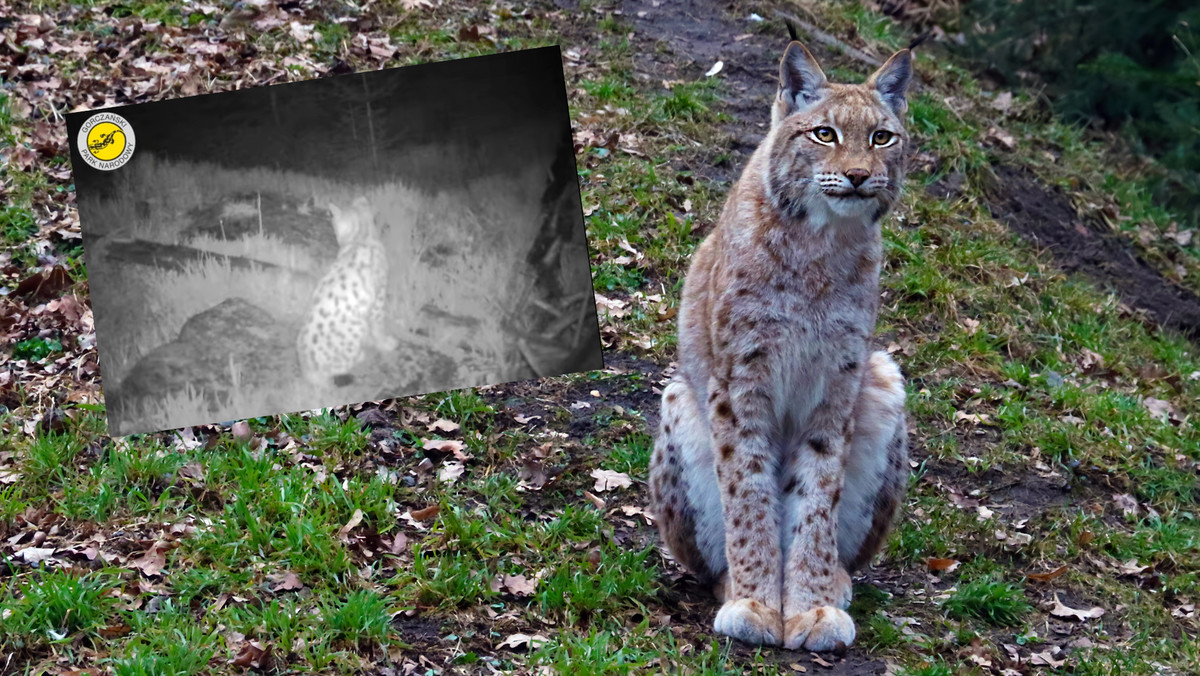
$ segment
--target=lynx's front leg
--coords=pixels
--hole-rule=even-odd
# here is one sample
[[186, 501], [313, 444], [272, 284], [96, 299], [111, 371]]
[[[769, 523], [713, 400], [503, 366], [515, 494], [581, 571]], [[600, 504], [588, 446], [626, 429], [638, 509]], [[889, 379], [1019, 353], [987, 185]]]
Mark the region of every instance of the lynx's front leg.
[[851, 578], [839, 560], [837, 509], [842, 489], [844, 461], [853, 425], [851, 414], [858, 387], [856, 379], [844, 378], [829, 384], [825, 399], [814, 411], [808, 431], [800, 444], [785, 460], [788, 464], [782, 491], [785, 515], [783, 538], [785, 555], [783, 592], [784, 646], [790, 649], [806, 648], [817, 652], [851, 645], [856, 635], [853, 621], [845, 611], [851, 599]]
[[777, 460], [769, 440], [770, 421], [767, 417], [773, 409], [764, 386], [754, 383], [722, 382], [713, 377], [710, 381], [709, 414], [713, 436], [714, 458], [725, 522], [728, 575], [724, 602], [714, 621], [715, 631], [751, 643], [778, 645], [784, 637], [781, 610], [782, 559], [779, 538], [779, 512], [776, 475]]

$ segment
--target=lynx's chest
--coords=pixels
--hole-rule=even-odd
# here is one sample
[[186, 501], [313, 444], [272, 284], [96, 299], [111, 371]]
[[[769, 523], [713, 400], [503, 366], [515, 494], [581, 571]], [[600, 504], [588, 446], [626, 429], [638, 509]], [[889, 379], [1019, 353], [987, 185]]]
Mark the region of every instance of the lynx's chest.
[[[796, 229], [764, 234], [757, 242], [747, 241], [736, 259], [742, 261], [734, 274], [722, 276], [729, 281], [717, 304], [729, 305], [729, 315], [746, 317], [740, 322], [744, 330], [732, 332], [733, 354], [760, 352], [766, 361], [760, 368], [781, 422], [792, 428], [803, 428], [812, 411], [825, 399], [831, 383], [858, 377], [860, 364], [865, 361], [877, 314], [881, 243], [877, 234], [861, 227], [857, 230], [805, 232]], [[748, 259], [762, 275], [756, 281], [737, 274]], [[757, 299], [748, 289], [753, 285], [760, 290]]]

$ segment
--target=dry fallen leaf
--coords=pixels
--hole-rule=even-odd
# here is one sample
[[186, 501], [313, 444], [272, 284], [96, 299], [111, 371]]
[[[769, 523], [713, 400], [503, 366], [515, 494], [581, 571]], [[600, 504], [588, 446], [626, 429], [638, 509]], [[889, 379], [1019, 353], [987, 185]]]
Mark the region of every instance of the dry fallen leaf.
[[1056, 617], [1073, 618], [1080, 620], [1095, 619], [1104, 615], [1106, 611], [1102, 608], [1098, 607], [1094, 607], [1087, 610], [1082, 610], [1069, 607], [1061, 603], [1056, 593], [1054, 599], [1053, 606], [1049, 612]]
[[428, 507], [411, 512], [411, 517], [418, 521], [422, 521], [430, 519], [438, 515], [440, 511], [440, 504], [435, 504]]
[[235, 439], [242, 440], [250, 439], [253, 435], [253, 434], [248, 421], [242, 420], [234, 423], [231, 427], [231, 431], [232, 435]]
[[276, 578], [277, 584], [270, 589], [274, 592], [289, 591], [303, 589], [304, 585], [293, 571], [286, 571], [283, 575]]
[[453, 453], [464, 450], [467, 447], [463, 441], [455, 440], [431, 439], [422, 439], [422, 446], [423, 450], [432, 450], [449, 453]]
[[550, 642], [549, 639], [539, 634], [531, 635], [520, 633], [515, 633], [505, 638], [496, 648], [501, 648], [508, 647], [513, 649], [525, 646], [536, 648]]
[[976, 424], [990, 425], [991, 421], [989, 415], [985, 413], [977, 414], [972, 414], [961, 411], [956, 411], [954, 415], [955, 421], [964, 420]]
[[465, 472], [465, 467], [463, 463], [455, 461], [449, 461], [444, 463], [438, 474], [439, 480], [446, 483], [453, 483]]
[[634, 505], [623, 505], [619, 507], [623, 514], [627, 516], [639, 516], [643, 518], [647, 525], [653, 525], [654, 521], [653, 516], [642, 508]]
[[606, 502], [602, 499], [588, 491], [584, 490], [583, 493], [584, 497], [590, 501], [598, 509], [602, 510], [606, 507]]
[[161, 543], [156, 542], [153, 546], [140, 557], [129, 561], [129, 565], [142, 571], [142, 573], [148, 577], [156, 576], [160, 575], [165, 564], [165, 553]]
[[446, 433], [458, 431], [461, 427], [458, 423], [445, 419], [440, 419], [428, 425], [426, 430]]
[[17, 556], [23, 560], [28, 564], [35, 565], [49, 558], [55, 553], [56, 549], [52, 548], [27, 547], [17, 552]]
[[1063, 565], [1049, 572], [1041, 573], [1030, 573], [1026, 574], [1027, 578], [1037, 581], [1046, 582], [1054, 579], [1060, 576], [1068, 570], [1067, 565]]
[[1012, 134], [998, 127], [991, 127], [983, 137], [983, 141], [988, 144], [1000, 146], [1007, 150], [1013, 150], [1016, 146], [1016, 139]]
[[345, 540], [351, 530], [360, 524], [364, 516], [362, 509], [356, 509], [349, 520], [338, 532], [337, 537], [341, 540]]
[[999, 92], [989, 105], [1002, 113], [1007, 113], [1013, 105], [1013, 95], [1011, 91]]
[[190, 462], [183, 465], [179, 471], [180, 476], [194, 481], [203, 482], [205, 477], [205, 472], [204, 468], [200, 463], [194, 462]]
[[1007, 544], [1010, 548], [1023, 546], [1029, 544], [1032, 540], [1032, 534], [1016, 532], [1015, 533], [1007, 534]]
[[1134, 497], [1128, 494], [1114, 494], [1113, 501], [1121, 510], [1124, 516], [1132, 515], [1136, 516], [1139, 511], [1138, 503]]
[[632, 481], [628, 475], [624, 473], [601, 469], [591, 471], [590, 476], [596, 479], [593, 490], [597, 492], [602, 492], [613, 489], [628, 487], [632, 485]]
[[250, 668], [263, 671], [271, 671], [274, 663], [272, 653], [272, 647], [256, 641], [249, 641], [242, 646], [238, 654], [229, 663], [233, 666], [244, 668]]
[[1055, 659], [1051, 654], [1050, 650], [1034, 653], [1030, 657], [1030, 664], [1037, 666], [1048, 666], [1052, 668], [1058, 668], [1063, 666], [1067, 663], [1065, 659]]
[[529, 489], [537, 491], [542, 489], [554, 477], [546, 469], [545, 465], [541, 462], [535, 459], [526, 457], [522, 459], [522, 467], [518, 475], [522, 480], [522, 485]]
[[1171, 404], [1167, 401], [1151, 397], [1144, 397], [1142, 403], [1152, 417], [1158, 419], [1162, 422], [1167, 422], [1169, 416], [1174, 410]]
[[[121, 623], [108, 626], [98, 629], [98, 634], [103, 638], [110, 640], [122, 637], [132, 632], [132, 628], [128, 624]], [[96, 672], [97, 676], [103, 672]]]
[[1122, 564], [1118, 569], [1118, 570], [1121, 575], [1126, 575], [1135, 576], [1140, 574], [1150, 568], [1150, 566], [1139, 565], [1136, 559], [1130, 559]]
[[1089, 371], [1095, 368], [1102, 367], [1106, 364], [1103, 356], [1087, 348], [1082, 348], [1081, 353], [1080, 366], [1085, 371]]
[[538, 580], [535, 578], [531, 580], [522, 575], [501, 575], [503, 586], [509, 590], [508, 591], [517, 596], [528, 596], [534, 593]]
[[939, 572], [952, 572], [961, 564], [958, 560], [947, 558], [929, 558], [926, 563], [929, 570]]

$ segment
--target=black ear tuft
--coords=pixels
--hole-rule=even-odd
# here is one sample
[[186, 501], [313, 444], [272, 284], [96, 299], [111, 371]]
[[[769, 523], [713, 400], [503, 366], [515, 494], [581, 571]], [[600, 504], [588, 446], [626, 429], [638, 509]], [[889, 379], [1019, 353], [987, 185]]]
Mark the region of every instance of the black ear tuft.
[[906, 91], [912, 76], [911, 59], [911, 52], [906, 49], [896, 53], [868, 79], [867, 83], [875, 88], [881, 96], [884, 102], [888, 104], [897, 115], [903, 115], [907, 108]]
[[906, 48], [911, 52], [917, 47], [923, 44], [932, 38], [933, 34], [933, 30], [926, 30], [926, 31], [912, 40]]
[[827, 83], [826, 77], [811, 53], [800, 42], [793, 42], [789, 45], [781, 62], [780, 70], [781, 95], [787, 105], [786, 115], [810, 106], [824, 96]]

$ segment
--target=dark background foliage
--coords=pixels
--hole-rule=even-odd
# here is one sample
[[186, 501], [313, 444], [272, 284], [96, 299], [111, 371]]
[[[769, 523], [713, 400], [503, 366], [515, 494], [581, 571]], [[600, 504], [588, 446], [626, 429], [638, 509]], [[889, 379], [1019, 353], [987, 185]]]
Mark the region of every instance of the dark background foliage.
[[957, 25], [965, 40], [961, 50], [1005, 84], [1044, 85], [1045, 94], [1057, 112], [1092, 125], [1126, 130], [1136, 149], [1158, 158], [1164, 171], [1153, 186], [1161, 201], [1194, 225], [1200, 213], [1200, 4], [1192, 0], [1024, 0], [970, 0], [959, 6]]

